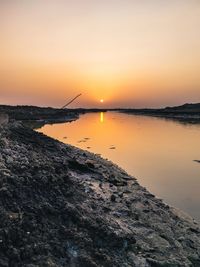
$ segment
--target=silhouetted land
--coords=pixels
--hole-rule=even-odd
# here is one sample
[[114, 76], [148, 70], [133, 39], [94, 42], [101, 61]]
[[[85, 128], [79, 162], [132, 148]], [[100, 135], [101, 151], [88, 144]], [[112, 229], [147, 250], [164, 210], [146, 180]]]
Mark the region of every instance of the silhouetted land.
[[145, 108], [139, 109], [125, 108], [103, 109], [93, 108], [87, 109], [83, 108], [73, 109], [59, 109], [48, 107], [24, 106], [16, 106], [0, 105], [0, 113], [4, 113], [8, 114], [10, 119], [25, 121], [40, 121], [40, 123], [54, 123], [59, 122], [72, 121], [78, 119], [80, 114], [92, 112], [97, 112], [116, 111], [125, 113], [130, 114], [139, 115], [143, 115], [161, 117], [170, 119], [174, 119], [184, 123], [184, 122], [189, 123], [200, 123], [200, 103], [195, 104], [185, 104], [181, 106], [169, 107], [158, 109]]
[[25, 106], [15, 106], [1, 105], [0, 108], [0, 113], [4, 113], [9, 115], [10, 120], [15, 120], [26, 121], [31, 120], [36, 121], [51, 122], [55, 122], [59, 121], [59, 122], [71, 120], [79, 118], [78, 117], [78, 112], [75, 110], [69, 110], [59, 109], [48, 107]]
[[160, 117], [177, 120], [184, 123], [184, 122], [189, 123], [200, 123], [200, 103], [195, 103], [197, 104], [185, 104], [180, 106], [161, 108], [163, 109], [147, 109], [149, 108], [143, 109], [120, 109], [118, 110], [124, 113], [139, 115], [144, 115]]

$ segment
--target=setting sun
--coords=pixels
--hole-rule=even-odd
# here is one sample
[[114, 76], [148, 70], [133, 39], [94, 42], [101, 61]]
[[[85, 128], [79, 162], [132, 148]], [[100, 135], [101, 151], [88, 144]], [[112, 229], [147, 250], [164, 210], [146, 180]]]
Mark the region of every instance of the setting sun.
[[105, 101], [102, 99], [99, 101], [102, 103]]

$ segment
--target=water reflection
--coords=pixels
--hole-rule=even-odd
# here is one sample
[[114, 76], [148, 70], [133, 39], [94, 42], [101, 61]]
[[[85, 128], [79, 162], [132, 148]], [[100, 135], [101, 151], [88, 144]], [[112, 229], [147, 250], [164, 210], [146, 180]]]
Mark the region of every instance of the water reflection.
[[104, 121], [104, 112], [100, 112], [100, 122], [103, 123]]
[[[133, 175], [137, 177], [140, 183], [153, 193], [162, 198], [168, 203], [184, 210], [200, 221], [200, 208], [199, 210], [200, 198], [199, 190], [200, 184], [200, 164], [193, 161], [200, 158], [200, 144], [199, 140], [200, 132], [200, 126], [196, 125], [189, 125], [185, 126], [177, 122], [173, 121], [150, 117], [129, 115], [125, 114], [106, 112], [106, 121], [103, 113], [97, 113], [85, 114], [78, 120], [71, 123], [66, 123], [51, 125], [47, 125], [40, 129], [40, 131], [63, 142], [69, 143], [102, 155], [103, 157], [111, 160], [119, 165]], [[76, 143], [80, 140], [84, 140], [85, 137], [91, 138], [84, 142]], [[109, 148], [117, 146], [115, 150]], [[69, 138], [64, 139], [65, 135]]]

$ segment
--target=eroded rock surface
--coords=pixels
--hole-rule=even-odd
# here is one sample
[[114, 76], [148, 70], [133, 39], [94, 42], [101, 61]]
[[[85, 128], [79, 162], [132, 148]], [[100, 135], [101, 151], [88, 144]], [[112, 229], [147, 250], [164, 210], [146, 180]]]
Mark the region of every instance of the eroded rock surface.
[[162, 266], [174, 267], [181, 266], [200, 266], [200, 232], [199, 225], [188, 216], [181, 215], [151, 194], [144, 188], [140, 186], [135, 178], [130, 176], [118, 167], [94, 154], [66, 145], [14, 123], [0, 129], [0, 266], [25, 266], [29, 267], [46, 266], [96, 267], [101, 266], [139, 267]]
[[8, 115], [4, 113], [0, 113], [0, 125], [2, 126], [8, 123], [9, 119], [9, 116]]

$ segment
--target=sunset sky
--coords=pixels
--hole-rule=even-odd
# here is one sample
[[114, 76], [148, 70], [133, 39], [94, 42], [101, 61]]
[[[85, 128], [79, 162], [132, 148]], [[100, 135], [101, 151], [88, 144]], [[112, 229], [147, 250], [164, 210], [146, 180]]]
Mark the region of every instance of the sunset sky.
[[181, 104], [185, 102], [200, 102], [200, 0], [66, 0], [0, 0], [0, 104], [29, 104], [60, 107], [77, 94], [83, 93], [71, 107], [160, 107], [160, 106]]

